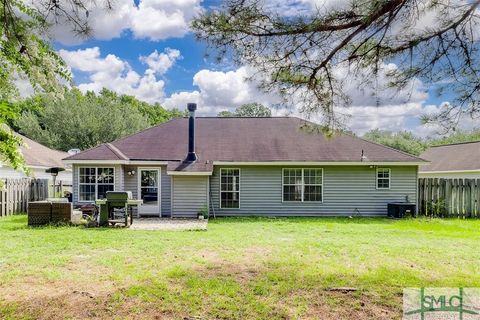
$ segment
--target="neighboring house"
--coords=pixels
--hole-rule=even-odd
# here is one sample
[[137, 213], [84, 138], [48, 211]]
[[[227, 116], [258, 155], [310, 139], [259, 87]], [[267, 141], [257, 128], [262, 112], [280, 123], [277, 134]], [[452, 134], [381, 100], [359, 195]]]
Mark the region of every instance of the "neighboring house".
[[230, 118], [202, 117], [196, 119], [192, 110], [190, 118], [175, 119], [113, 142], [101, 145], [66, 158], [65, 162], [73, 165], [74, 187], [74, 203], [79, 204], [91, 202], [104, 197], [108, 190], [129, 190], [136, 197], [143, 199], [145, 203], [138, 208], [141, 215], [184, 217], [196, 216], [202, 208], [208, 208], [210, 213], [219, 216], [258, 215], [293, 216], [343, 216], [359, 215], [372, 216], [387, 215], [387, 202], [410, 201], [416, 203], [418, 166], [426, 162], [420, 158], [346, 134], [340, 134], [331, 139], [302, 129], [306, 122], [297, 118], [282, 117], [260, 118]]
[[[65, 167], [62, 161], [62, 159], [69, 155], [68, 153], [52, 149], [38, 143], [26, 137], [19, 134], [15, 134], [23, 140], [24, 144], [21, 148], [21, 152], [27, 165], [31, 171], [31, 176], [35, 178], [52, 180], [52, 177], [50, 173], [45, 172], [48, 168], [57, 167]], [[27, 176], [23, 173], [15, 170], [5, 164], [0, 163], [0, 179], [17, 178], [23, 178]], [[57, 183], [61, 181], [70, 186], [72, 182], [72, 172], [70, 168], [65, 168], [66, 170], [58, 174]]]
[[480, 141], [475, 142], [470, 142], [445, 145], [432, 147], [419, 156], [431, 162], [430, 163], [422, 166], [420, 168], [419, 176], [426, 178], [480, 178]]

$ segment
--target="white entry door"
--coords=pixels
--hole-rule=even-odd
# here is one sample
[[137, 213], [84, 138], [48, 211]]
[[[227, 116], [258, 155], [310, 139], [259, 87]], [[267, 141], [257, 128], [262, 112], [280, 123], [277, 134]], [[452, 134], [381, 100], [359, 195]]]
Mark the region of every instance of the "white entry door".
[[138, 173], [138, 191], [139, 197], [143, 200], [143, 204], [139, 206], [138, 211], [139, 215], [161, 216], [160, 207], [161, 202], [160, 191], [160, 169], [144, 168], [139, 168]]

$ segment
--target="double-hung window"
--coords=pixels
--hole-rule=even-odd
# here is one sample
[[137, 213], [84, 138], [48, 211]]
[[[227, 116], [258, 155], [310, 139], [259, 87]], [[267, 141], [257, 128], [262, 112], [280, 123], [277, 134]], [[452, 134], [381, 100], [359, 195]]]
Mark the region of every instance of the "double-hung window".
[[376, 185], [377, 189], [390, 189], [390, 184], [391, 172], [389, 168], [377, 168], [376, 175]]
[[105, 199], [107, 191], [114, 191], [114, 168], [108, 167], [79, 167], [79, 201], [94, 201], [98, 199]]
[[236, 209], [240, 208], [240, 169], [226, 168], [220, 168], [220, 208], [225, 209]]
[[285, 168], [283, 171], [283, 202], [308, 202], [313, 201], [320, 202], [324, 199], [322, 198], [323, 180], [323, 169], [319, 168]]

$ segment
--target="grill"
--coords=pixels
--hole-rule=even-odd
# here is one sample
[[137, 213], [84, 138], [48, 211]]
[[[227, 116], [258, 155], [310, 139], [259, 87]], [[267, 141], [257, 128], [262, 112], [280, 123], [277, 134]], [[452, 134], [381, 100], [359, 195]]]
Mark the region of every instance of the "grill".
[[108, 191], [106, 197], [107, 201], [116, 202], [126, 202], [133, 199], [131, 191]]
[[122, 224], [126, 227], [129, 227], [133, 222], [133, 212], [132, 207], [138, 205], [142, 204], [142, 200], [134, 200], [130, 191], [108, 191], [106, 195], [106, 199], [98, 200], [96, 204], [100, 206], [100, 212], [99, 223], [101, 226], [110, 225], [114, 226], [117, 224]]

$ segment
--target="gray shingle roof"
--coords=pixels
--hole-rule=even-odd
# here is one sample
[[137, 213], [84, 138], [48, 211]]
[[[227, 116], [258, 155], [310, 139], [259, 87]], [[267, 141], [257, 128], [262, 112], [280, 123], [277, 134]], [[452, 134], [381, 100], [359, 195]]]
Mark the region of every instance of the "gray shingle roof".
[[[226, 161], [249, 162], [286, 161], [344, 162], [360, 162], [362, 149], [369, 162], [418, 162], [424, 160], [400, 151], [364, 140], [348, 134], [339, 134], [329, 138], [320, 133], [313, 133], [301, 128], [307, 123], [299, 118], [287, 117], [257, 118], [232, 118], [196, 117], [196, 151], [199, 161]], [[187, 153], [188, 145], [188, 118], [181, 118], [172, 120], [111, 143], [119, 152], [130, 160], [147, 160], [180, 161], [184, 159]], [[97, 147], [66, 158], [68, 160], [117, 160], [121, 159], [118, 152], [114, 152], [104, 144]]]
[[23, 140], [24, 144], [20, 149], [23, 156], [28, 167], [29, 166], [54, 167], [64, 167], [62, 159], [69, 155], [68, 153], [52, 149], [49, 148], [22, 135], [15, 133], [18, 136]]
[[457, 171], [476, 170], [480, 170], [480, 141], [473, 142], [453, 144], [433, 147], [430, 148], [419, 156], [431, 162], [429, 165], [422, 165], [419, 170], [422, 172], [437, 171]]

